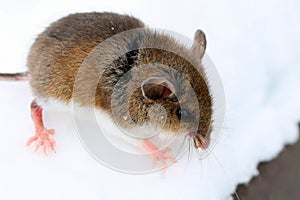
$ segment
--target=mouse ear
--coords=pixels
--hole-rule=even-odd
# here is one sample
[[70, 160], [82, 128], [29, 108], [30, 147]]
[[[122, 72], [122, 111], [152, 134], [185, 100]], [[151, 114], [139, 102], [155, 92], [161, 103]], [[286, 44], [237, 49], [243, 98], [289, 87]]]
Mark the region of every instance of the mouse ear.
[[206, 37], [203, 31], [199, 29], [197, 29], [194, 35], [194, 42], [192, 46], [192, 51], [196, 53], [201, 57], [199, 58], [202, 58], [205, 52], [207, 41], [206, 42]]
[[173, 84], [171, 82], [164, 78], [156, 77], [151, 77], [143, 82], [141, 86], [142, 92], [144, 97], [148, 99], [154, 100], [163, 99], [174, 99], [175, 97], [175, 88]]

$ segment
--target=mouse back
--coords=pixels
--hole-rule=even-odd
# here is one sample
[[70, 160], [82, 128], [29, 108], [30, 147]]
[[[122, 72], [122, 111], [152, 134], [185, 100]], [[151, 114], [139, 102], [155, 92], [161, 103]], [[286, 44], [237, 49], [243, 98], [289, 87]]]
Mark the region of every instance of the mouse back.
[[71, 100], [74, 82], [77, 72], [83, 61], [92, 50], [97, 45], [113, 35], [132, 29], [144, 27], [144, 24], [139, 20], [131, 16], [106, 12], [102, 13], [94, 12], [92, 13], [78, 13], [69, 15], [54, 22], [43, 32], [36, 39], [30, 50], [27, 62], [30, 84], [33, 94], [38, 98], [46, 99], [51, 98], [65, 102], [69, 102]]

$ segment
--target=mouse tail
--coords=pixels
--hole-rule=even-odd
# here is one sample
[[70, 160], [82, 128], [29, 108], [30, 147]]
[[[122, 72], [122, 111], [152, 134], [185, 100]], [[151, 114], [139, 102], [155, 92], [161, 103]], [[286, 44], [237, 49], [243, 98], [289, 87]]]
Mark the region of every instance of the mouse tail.
[[21, 73], [0, 73], [0, 81], [28, 81], [29, 79], [28, 74], [27, 72], [23, 72]]

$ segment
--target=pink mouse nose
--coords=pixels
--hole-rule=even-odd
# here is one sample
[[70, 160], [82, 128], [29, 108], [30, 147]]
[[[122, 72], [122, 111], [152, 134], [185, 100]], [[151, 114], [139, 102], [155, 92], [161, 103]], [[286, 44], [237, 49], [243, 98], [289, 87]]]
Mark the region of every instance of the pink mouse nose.
[[193, 137], [195, 146], [197, 148], [205, 149], [208, 148], [209, 144], [209, 141], [207, 137], [203, 134], [202, 134], [200, 130], [194, 132], [190, 135]]

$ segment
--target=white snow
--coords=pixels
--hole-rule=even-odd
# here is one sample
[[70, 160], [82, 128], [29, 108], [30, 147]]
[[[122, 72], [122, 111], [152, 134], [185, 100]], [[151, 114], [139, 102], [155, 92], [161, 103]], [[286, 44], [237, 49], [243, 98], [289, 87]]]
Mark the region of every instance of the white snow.
[[218, 69], [224, 85], [227, 105], [225, 127], [221, 138], [212, 153], [202, 161], [194, 154], [189, 162], [184, 159], [170, 168], [166, 174], [159, 173], [143, 175], [132, 175], [116, 172], [103, 166], [91, 157], [83, 148], [75, 132], [71, 114], [57, 109], [50, 109], [45, 111], [45, 122], [48, 128], [56, 128], [57, 153], [46, 157], [42, 154], [34, 154], [23, 144], [35, 132], [30, 117], [29, 105], [32, 98], [28, 83], [0, 82], [0, 120], [2, 130], [0, 144], [0, 199], [45, 199], [90, 199], [203, 199], [216, 200], [229, 199], [238, 183], [247, 183], [253, 176], [258, 174], [257, 167], [258, 162], [272, 159], [283, 149], [284, 145], [295, 142], [298, 137], [297, 124], [300, 120], [300, 93], [298, 88], [300, 84], [300, 29], [299, 25], [300, 13], [300, 4], [297, 0], [255, 1], [222, 0], [210, 1], [174, 1], [164, 2], [156, 0], [148, 1], [129, 0], [123, 1], [84, 1], [80, 0], [22, 1], [0, 1], [0, 53], [1, 57], [0, 72], [26, 71], [26, 55], [35, 37], [51, 22], [69, 13], [87, 11], [112, 11], [131, 14], [139, 18], [151, 27], [170, 29], [192, 38], [195, 29], [200, 28], [205, 31], [208, 41], [207, 53], [213, 61]]

